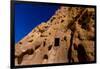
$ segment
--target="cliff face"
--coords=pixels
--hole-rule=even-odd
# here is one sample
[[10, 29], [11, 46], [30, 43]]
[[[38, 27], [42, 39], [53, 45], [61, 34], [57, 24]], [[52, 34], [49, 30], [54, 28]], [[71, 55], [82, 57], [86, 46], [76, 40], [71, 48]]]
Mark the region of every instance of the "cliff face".
[[67, 63], [84, 62], [90, 62], [95, 60], [95, 41], [95, 22], [94, 18], [95, 16], [95, 12], [94, 8], [90, 8], [76, 7], [67, 7], [61, 6], [50, 19], [46, 22], [44, 22], [39, 25], [35, 28], [26, 36], [20, 41], [15, 45], [15, 65], [26, 65], [43, 64], [60, 63]]

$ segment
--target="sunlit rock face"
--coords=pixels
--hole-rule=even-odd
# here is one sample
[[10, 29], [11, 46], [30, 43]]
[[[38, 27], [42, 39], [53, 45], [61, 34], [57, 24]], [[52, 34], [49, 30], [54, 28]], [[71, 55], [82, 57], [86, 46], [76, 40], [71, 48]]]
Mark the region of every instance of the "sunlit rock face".
[[32, 30], [32, 31], [15, 45], [15, 64], [16, 66], [23, 65], [27, 65], [44, 64], [63, 63], [73, 63], [90, 62], [95, 61], [95, 19], [95, 9], [93, 8], [74, 7], [69, 7], [61, 6], [55, 13], [47, 22], [43, 22]]

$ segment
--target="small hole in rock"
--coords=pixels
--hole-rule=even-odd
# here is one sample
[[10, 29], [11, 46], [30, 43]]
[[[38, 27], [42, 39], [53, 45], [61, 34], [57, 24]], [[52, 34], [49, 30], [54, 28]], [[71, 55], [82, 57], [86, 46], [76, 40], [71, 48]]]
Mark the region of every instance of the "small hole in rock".
[[34, 40], [32, 39], [27, 42], [32, 42]]
[[27, 52], [29, 55], [33, 54], [34, 50], [32, 49], [28, 49]]
[[47, 35], [42, 35], [41, 33], [40, 37], [47, 37]]
[[30, 36], [33, 37], [34, 37], [34, 35]]
[[45, 40], [47, 40], [46, 38]]
[[48, 55], [45, 54], [43, 58], [44, 59], [48, 59]]
[[22, 44], [22, 42], [19, 42], [19, 44]]
[[67, 40], [65, 35], [64, 40], [66, 41]]
[[51, 33], [48, 34], [51, 35]]
[[63, 21], [65, 20], [61, 20], [61, 23], [65, 22]]
[[35, 47], [35, 50], [39, 48], [41, 46], [39, 45]]
[[51, 20], [51, 23], [55, 18], [54, 16]]
[[48, 28], [48, 26], [45, 26], [45, 28]]
[[43, 45], [44, 47], [46, 43], [46, 42], [44, 40]]
[[48, 50], [51, 50], [52, 46], [51, 44], [48, 48]]

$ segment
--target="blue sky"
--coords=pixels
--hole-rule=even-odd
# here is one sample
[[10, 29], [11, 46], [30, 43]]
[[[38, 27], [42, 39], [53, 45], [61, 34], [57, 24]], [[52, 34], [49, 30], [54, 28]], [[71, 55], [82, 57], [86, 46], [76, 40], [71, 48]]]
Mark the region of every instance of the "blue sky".
[[26, 35], [35, 27], [42, 22], [46, 22], [55, 12], [59, 7], [59, 5], [50, 5], [36, 4], [32, 3], [34, 4], [30, 3], [14, 3], [15, 13], [15, 17], [14, 15], [15, 19], [15, 43], [16, 43], [22, 39], [24, 36], [25, 38], [25, 34]]

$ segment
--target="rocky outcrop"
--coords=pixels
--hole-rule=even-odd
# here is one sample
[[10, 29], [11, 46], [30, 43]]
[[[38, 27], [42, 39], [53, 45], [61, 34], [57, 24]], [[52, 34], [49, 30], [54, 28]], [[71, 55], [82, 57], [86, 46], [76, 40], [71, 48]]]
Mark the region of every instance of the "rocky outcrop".
[[95, 12], [94, 8], [75, 7], [67, 7], [61, 6], [50, 19], [46, 22], [41, 23], [41, 24], [36, 27], [26, 36], [15, 45], [15, 64], [16, 66], [23, 65], [27, 65], [44, 64], [61, 63], [71, 63], [86, 62], [90, 62], [95, 60], [95, 22], [94, 18], [95, 16]]

